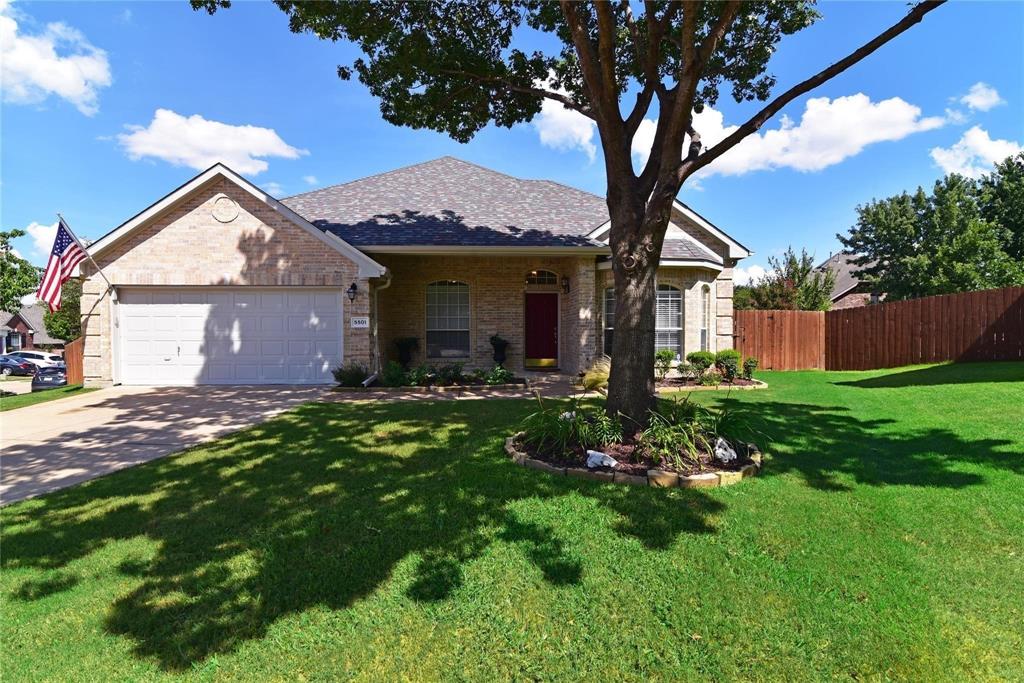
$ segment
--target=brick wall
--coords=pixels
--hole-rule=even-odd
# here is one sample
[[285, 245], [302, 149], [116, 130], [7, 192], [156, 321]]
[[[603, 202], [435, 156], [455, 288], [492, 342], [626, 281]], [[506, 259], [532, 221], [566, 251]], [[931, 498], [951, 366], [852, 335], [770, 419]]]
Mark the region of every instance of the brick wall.
[[[344, 299], [344, 357], [370, 363], [370, 338], [367, 330], [351, 330], [349, 317], [369, 315], [369, 280], [358, 277], [358, 266], [265, 204], [226, 179], [216, 177], [97, 257], [98, 263], [114, 286], [171, 286], [194, 285], [239, 286], [309, 286], [346, 288], [356, 281], [359, 294], [353, 304]], [[83, 291], [81, 302], [85, 342], [83, 363], [86, 385], [100, 385], [112, 382], [112, 320], [114, 312], [103, 279], [95, 273], [90, 262], [82, 263]], [[215, 203], [226, 204], [225, 196], [237, 206], [237, 216], [229, 222], [220, 222], [212, 215]]]
[[398, 358], [393, 339], [409, 336], [419, 338], [420, 347], [412, 363], [439, 363], [444, 361], [425, 358], [426, 286], [437, 280], [458, 280], [470, 286], [470, 356], [465, 361], [468, 368], [493, 366], [493, 351], [489, 341], [491, 335], [497, 334], [509, 341], [507, 367], [516, 371], [523, 371], [525, 291], [561, 291], [561, 286], [526, 286], [526, 276], [532, 270], [548, 270], [570, 279], [570, 294], [560, 293], [560, 369], [564, 372], [577, 372], [588, 365], [596, 354], [595, 312], [593, 308], [595, 259], [591, 257], [441, 256], [412, 256], [374, 253], [374, 258], [392, 271], [392, 285], [379, 293], [379, 332], [382, 356], [387, 360]]

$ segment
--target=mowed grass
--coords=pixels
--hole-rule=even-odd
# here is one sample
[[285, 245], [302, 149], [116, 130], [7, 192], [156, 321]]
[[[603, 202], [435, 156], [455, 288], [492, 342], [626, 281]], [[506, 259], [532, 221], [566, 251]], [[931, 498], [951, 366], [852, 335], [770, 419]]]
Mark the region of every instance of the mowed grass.
[[17, 409], [36, 404], [84, 394], [97, 390], [94, 388], [84, 388], [80, 385], [73, 385], [37, 392], [33, 392], [15, 395], [0, 396], [0, 412]]
[[2, 510], [2, 663], [4, 680], [239, 679], [827, 680], [1022, 680], [1024, 670], [1024, 363], [992, 363], [853, 373], [761, 373], [771, 386], [765, 391], [693, 394], [697, 399], [752, 408], [772, 455], [763, 476], [730, 488], [710, 491], [643, 489], [557, 478], [509, 463], [501, 441], [534, 406], [530, 401], [309, 404], [227, 439]]

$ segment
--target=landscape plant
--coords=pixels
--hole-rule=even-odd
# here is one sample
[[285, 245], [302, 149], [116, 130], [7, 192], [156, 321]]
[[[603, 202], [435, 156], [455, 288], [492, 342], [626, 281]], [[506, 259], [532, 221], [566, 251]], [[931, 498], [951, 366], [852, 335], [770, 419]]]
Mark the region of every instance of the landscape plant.
[[500, 364], [495, 366], [484, 374], [482, 380], [489, 385], [496, 385], [512, 383], [515, 379], [514, 373]]
[[670, 349], [661, 349], [655, 352], [655, 362], [656, 376], [658, 381], [663, 381], [672, 368], [672, 366], [676, 358], [676, 352]]
[[740, 352], [734, 349], [724, 349], [717, 352], [715, 356], [715, 366], [718, 371], [726, 382], [732, 383], [739, 376], [741, 356]]
[[602, 356], [592, 363], [585, 371], [581, 381], [582, 386], [585, 391], [600, 391], [607, 387], [610, 374], [611, 360], [608, 356]]
[[758, 359], [754, 357], [747, 357], [743, 363], [743, 377], [747, 380], [752, 380], [754, 372], [756, 371], [759, 365]]
[[694, 351], [686, 355], [686, 360], [698, 380], [703, 377], [706, 373], [715, 363], [715, 354], [709, 351]]
[[369, 376], [369, 371], [366, 365], [357, 361], [350, 360], [332, 370], [332, 373], [339, 386], [346, 387], [359, 387]]
[[407, 380], [410, 385], [415, 386], [428, 386], [433, 378], [436, 374], [436, 369], [429, 365], [425, 364], [421, 364], [409, 370], [407, 374]]
[[[534, 119], [546, 101], [567, 110], [563, 115], [576, 116], [588, 134], [596, 127], [605, 174], [612, 272], [616, 301], [611, 371], [606, 411], [633, 425], [646, 423], [654, 400], [655, 287], [662, 248], [676, 197], [687, 180], [734, 148], [798, 98], [839, 75], [918, 23], [942, 2], [929, 0], [911, 6], [905, 16], [842, 58], [773, 97], [775, 79], [767, 67], [783, 38], [811, 26], [820, 16], [809, 0], [789, 2], [728, 0], [723, 2], [538, 2], [534, 0], [497, 0], [473, 3], [405, 2], [311, 2], [277, 0], [276, 5], [288, 14], [290, 30], [332, 41], [350, 40], [364, 55], [336, 69], [340, 79], [358, 78], [381, 103], [381, 115], [392, 124], [440, 131], [463, 143], [492, 124], [509, 128]], [[697, 116], [716, 103], [724, 89], [738, 102], [762, 101], [766, 104], [708, 149], [702, 142]], [[193, 7], [212, 13], [231, 4], [229, 0], [191, 0]], [[637, 167], [637, 135], [642, 128], [653, 140], [641, 150], [646, 160]], [[830, 61], [815, 55], [807, 61]]]
[[408, 376], [402, 365], [398, 362], [394, 361], [389, 361], [381, 372], [380, 377], [381, 384], [388, 387], [400, 387], [408, 384]]

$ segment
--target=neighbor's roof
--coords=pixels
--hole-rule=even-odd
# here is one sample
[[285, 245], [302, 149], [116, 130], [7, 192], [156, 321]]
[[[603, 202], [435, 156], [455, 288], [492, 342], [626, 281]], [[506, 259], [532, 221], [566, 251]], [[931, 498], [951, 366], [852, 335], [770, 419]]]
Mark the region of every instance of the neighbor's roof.
[[375, 246], [557, 247], [603, 247], [586, 235], [609, 219], [605, 199], [587, 192], [546, 180], [523, 180], [451, 157], [445, 157], [284, 199], [283, 203], [319, 227], [362, 249]]
[[45, 327], [44, 319], [44, 315], [48, 308], [46, 304], [38, 301], [37, 303], [22, 307], [19, 313], [29, 326], [34, 330], [33, 338], [34, 344], [63, 344], [66, 340], [60, 339], [50, 336]]
[[853, 272], [861, 267], [852, 262], [858, 255], [839, 252], [829, 257], [825, 262], [818, 266], [818, 270], [831, 269], [835, 274], [835, 282], [830, 297], [833, 302], [860, 285], [861, 281]]

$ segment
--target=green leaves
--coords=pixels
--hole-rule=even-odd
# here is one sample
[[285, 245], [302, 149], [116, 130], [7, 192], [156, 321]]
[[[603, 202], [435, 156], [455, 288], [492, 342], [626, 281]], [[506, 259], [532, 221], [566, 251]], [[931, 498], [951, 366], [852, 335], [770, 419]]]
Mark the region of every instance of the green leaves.
[[31, 293], [35, 290], [39, 282], [40, 270], [21, 257], [15, 254], [10, 244], [12, 240], [25, 235], [23, 230], [15, 230], [0, 232], [0, 310], [15, 312], [21, 308], [21, 297]]

